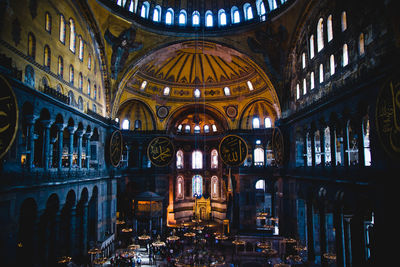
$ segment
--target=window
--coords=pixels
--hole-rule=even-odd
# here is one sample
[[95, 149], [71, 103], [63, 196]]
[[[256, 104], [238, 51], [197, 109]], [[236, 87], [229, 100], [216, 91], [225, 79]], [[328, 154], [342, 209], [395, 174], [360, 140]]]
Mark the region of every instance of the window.
[[299, 99], [300, 97], [300, 88], [298, 82], [296, 85], [296, 99]]
[[84, 53], [84, 44], [83, 40], [81, 36], [79, 36], [79, 54], [78, 56], [80, 61], [83, 61]]
[[87, 66], [89, 70], [91, 70], [92, 60], [91, 54], [89, 52], [88, 57], [88, 65]]
[[317, 50], [318, 52], [322, 50], [324, 46], [323, 33], [323, 20], [324, 19], [320, 18], [317, 25]]
[[141, 129], [142, 125], [142, 124], [141, 120], [135, 120], [134, 125], [134, 129], [137, 130]]
[[52, 20], [51, 16], [49, 12], [46, 12], [45, 15], [45, 30], [50, 33], [51, 33], [51, 28]]
[[200, 133], [201, 129], [199, 125], [195, 125], [194, 129], [194, 133]]
[[91, 82], [92, 81], [88, 80], [87, 87], [87, 93], [90, 98], [91, 95]]
[[254, 165], [257, 166], [263, 166], [264, 164], [264, 149], [261, 147], [259, 146], [254, 149]]
[[315, 77], [314, 79], [314, 72], [311, 72], [310, 77], [310, 90], [311, 90], [315, 88], [314, 81]]
[[365, 52], [365, 44], [364, 35], [362, 32], [359, 37], [359, 55], [363, 55]]
[[271, 11], [277, 8], [277, 5], [276, 0], [268, 0], [270, 9]]
[[302, 60], [301, 58], [302, 62], [302, 68], [305, 69], [306, 65], [306, 59], [304, 51], [302, 54]]
[[309, 46], [310, 48], [310, 58], [311, 60], [314, 56], [314, 35], [311, 35], [310, 40]]
[[264, 190], [265, 190], [265, 180], [261, 179], [257, 181], [255, 185], [255, 189]]
[[72, 18], [69, 20], [70, 32], [70, 38], [69, 49], [74, 53], [75, 53], [76, 37], [75, 28], [75, 24], [73, 19]]
[[240, 16], [238, 8], [235, 6], [234, 5], [231, 9], [231, 11], [232, 23], [235, 24], [240, 22]]
[[81, 92], [83, 89], [83, 76], [81, 72], [80, 71], [78, 78], [78, 88]]
[[182, 124], [179, 124], [177, 128], [177, 132], [181, 132], [182, 130]]
[[207, 12], [206, 10], [205, 17], [205, 23], [206, 27], [212, 27], [213, 25], [213, 16], [211, 11], [209, 9]]
[[201, 95], [201, 93], [199, 89], [197, 87], [194, 91], [194, 97], [199, 98]]
[[329, 43], [333, 38], [333, 30], [332, 19], [332, 15], [329, 15], [328, 19], [327, 20], [327, 39]]
[[70, 64], [69, 71], [69, 81], [73, 86], [74, 80], [74, 67], [71, 65]]
[[186, 125], [185, 128], [185, 133], [190, 133], [191, 128], [190, 125]]
[[358, 148], [358, 136], [353, 127], [352, 126], [350, 121], [348, 121], [347, 126], [348, 124], [347, 129], [348, 136], [347, 148], [346, 152], [348, 153], [348, 164], [351, 165], [357, 165], [359, 161]]
[[331, 164], [331, 147], [330, 134], [330, 130], [329, 126], [327, 126], [324, 131], [324, 148], [325, 162], [325, 166], [330, 166]]
[[[97, 100], [96, 99], [97, 95], [97, 87], [95, 83], [94, 85], [93, 95], [93, 99]], [[136, 126], [136, 122], [135, 120], [135, 124]]]
[[217, 198], [219, 197], [218, 190], [218, 177], [216, 176], [212, 176], [211, 181], [211, 197], [213, 198]]
[[34, 59], [35, 59], [36, 47], [36, 40], [34, 35], [30, 32], [28, 35], [28, 56], [29, 56]]
[[[128, 10], [133, 13], [135, 8], [134, 3], [134, 1], [133, 0], [130, 2], [129, 9]], [[136, 3], [137, 5], [137, 1], [135, 1]]]
[[166, 13], [165, 18], [165, 23], [168, 25], [172, 25], [173, 23], [174, 12], [173, 11], [171, 8], [169, 8]]
[[185, 10], [181, 10], [179, 16], [179, 25], [183, 26], [187, 24], [187, 15]]
[[320, 165], [321, 163], [321, 142], [320, 133], [318, 129], [314, 134], [314, 138], [315, 156], [315, 163], [316, 165]]
[[307, 92], [307, 83], [305, 77], [303, 80], [303, 94], [304, 96]]
[[244, 16], [245, 14], [245, 20], [249, 20], [253, 19], [253, 14], [251, 5], [249, 3], [245, 3], [243, 6]]
[[184, 184], [184, 180], [182, 176], [178, 176], [177, 181], [177, 191], [176, 189], [177, 194], [176, 198], [179, 199], [183, 199], [184, 197], [184, 193], [183, 195], [184, 190], [183, 188]]
[[334, 55], [331, 55], [330, 58], [330, 73], [332, 76], [335, 72], [335, 66]]
[[209, 125], [204, 125], [204, 133], [209, 133], [210, 132], [210, 128]]
[[178, 150], [176, 154], [176, 168], [178, 169], [182, 169], [184, 166], [184, 155], [182, 150]]
[[61, 13], [60, 18], [60, 22], [59, 35], [59, 39], [61, 42], [61, 43], [65, 44], [66, 25], [64, 16]]
[[160, 22], [161, 20], [161, 8], [158, 4], [154, 9], [153, 14], [153, 21], [156, 22]]
[[253, 91], [254, 89], [253, 85], [252, 85], [251, 81], [247, 81], [247, 85], [250, 91]]
[[33, 67], [31, 65], [27, 65], [25, 68], [25, 72], [24, 83], [33, 88], [35, 87], [35, 73]]
[[95, 104], [93, 104], [92, 107], [92, 111], [95, 112], [97, 111], [97, 108]]
[[194, 175], [192, 179], [192, 196], [195, 197], [201, 197], [202, 193], [202, 186], [203, 188], [202, 181], [202, 177], [199, 175]]
[[169, 87], [165, 87], [163, 91], [163, 94], [164, 96], [168, 96], [170, 93], [170, 88]]
[[202, 169], [203, 167], [202, 151], [196, 150], [192, 152], [192, 169]]
[[272, 123], [270, 118], [269, 117], [265, 117], [267, 118], [264, 118], [264, 124], [265, 128], [271, 128], [272, 127]]
[[213, 124], [212, 127], [213, 132], [217, 132], [217, 128], [215, 124]]
[[192, 15], [192, 25], [195, 26], [199, 26], [200, 24], [200, 13], [198, 11], [194, 11]]
[[141, 9], [140, 16], [143, 18], [148, 18], [149, 8], [150, 6], [148, 2], [146, 1], [144, 2], [143, 3]]
[[230, 96], [230, 91], [229, 87], [225, 87], [224, 90], [225, 97], [226, 96]]
[[307, 166], [312, 166], [312, 150], [311, 137], [309, 133], [307, 133], [306, 136], [306, 147], [307, 151], [306, 149], [307, 162]]
[[320, 64], [319, 69], [319, 82], [322, 83], [323, 83], [324, 79], [324, 75], [323, 64]]
[[128, 119], [124, 119], [122, 123], [122, 129], [125, 130], [129, 130], [130, 126], [130, 121]]
[[215, 149], [214, 148], [211, 152], [211, 168], [213, 169], [218, 168], [218, 151]]
[[227, 24], [227, 20], [226, 13], [224, 9], [220, 9], [218, 12], [218, 18], [219, 26], [226, 26]]
[[265, 15], [266, 11], [264, 3], [262, 0], [257, 0], [256, 3], [258, 15], [261, 16]]
[[252, 121], [252, 125], [253, 129], [257, 129], [260, 128], [260, 121], [258, 117], [254, 117]]
[[62, 79], [63, 75], [63, 59], [60, 55], [58, 58], [58, 74]]
[[343, 11], [341, 15], [341, 28], [342, 32], [346, 30], [347, 28], [347, 16], [345, 11]]
[[45, 66], [49, 68], [50, 68], [51, 60], [51, 51], [48, 45], [45, 45], [44, 50], [44, 66]]
[[347, 65], [348, 65], [348, 49], [347, 44], [344, 44], [343, 47], [342, 63], [343, 67]]
[[79, 96], [78, 101], [78, 109], [82, 111], [83, 111], [83, 100], [81, 96]]
[[362, 128], [363, 138], [364, 156], [364, 165], [367, 166], [371, 166], [371, 160], [370, 141], [370, 127], [369, 120], [368, 116], [365, 116], [362, 121]]
[[147, 85], [147, 81], [143, 81], [141, 84], [140, 89], [141, 91], [145, 91], [143, 90], [145, 89]]

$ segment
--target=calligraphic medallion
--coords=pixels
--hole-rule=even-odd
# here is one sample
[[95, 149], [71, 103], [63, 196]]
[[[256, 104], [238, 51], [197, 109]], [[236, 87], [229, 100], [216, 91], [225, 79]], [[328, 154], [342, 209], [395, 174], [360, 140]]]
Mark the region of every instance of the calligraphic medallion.
[[241, 137], [234, 135], [226, 135], [221, 141], [219, 145], [219, 152], [221, 156], [222, 161], [227, 165], [230, 166], [238, 166], [242, 164], [245, 160], [247, 156], [248, 148], [246, 143]]
[[15, 95], [11, 86], [6, 79], [2, 76], [0, 76], [0, 159], [7, 153], [14, 141], [18, 127], [18, 109], [17, 100]]
[[400, 158], [400, 79], [398, 74], [388, 81], [384, 85], [381, 89], [378, 96], [376, 106], [376, 113], [375, 117], [376, 121], [376, 126], [379, 138], [386, 152], [391, 156], [396, 158]]
[[112, 133], [110, 141], [110, 158], [111, 164], [115, 167], [117, 167], [119, 164], [122, 158], [123, 145], [123, 141], [121, 132], [118, 130], [117, 130]]
[[168, 165], [170, 163], [174, 156], [174, 147], [172, 143], [169, 138], [165, 137], [157, 137], [152, 140], [148, 146], [147, 153], [148, 157], [152, 163], [156, 166], [161, 167]]
[[283, 136], [279, 128], [277, 127], [275, 127], [273, 131], [272, 138], [272, 146], [274, 154], [276, 164], [279, 166], [283, 165], [284, 151], [284, 147]]

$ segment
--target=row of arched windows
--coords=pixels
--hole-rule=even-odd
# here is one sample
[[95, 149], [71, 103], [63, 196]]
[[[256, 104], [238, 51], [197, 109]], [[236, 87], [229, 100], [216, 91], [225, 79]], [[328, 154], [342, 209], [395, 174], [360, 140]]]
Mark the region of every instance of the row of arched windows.
[[[214, 124], [210, 125], [206, 124], [203, 127], [203, 128], [199, 125], [195, 125], [193, 128], [193, 132], [194, 134], [203, 133], [207, 134], [212, 132], [213, 133], [217, 132], [217, 126]], [[177, 133], [184, 133], [188, 134], [192, 133], [192, 128], [190, 124], [179, 124], [177, 128]]]
[[[192, 153], [192, 158], [191, 156], [192, 164], [192, 169], [203, 169], [203, 153], [199, 150], [194, 150]], [[183, 169], [184, 167], [184, 154], [182, 150], [178, 150], [176, 154], [176, 168], [179, 169]], [[215, 149], [213, 149], [210, 154], [211, 158], [210, 165], [211, 169], [217, 169], [218, 167], [218, 151]]]
[[[133, 13], [138, 13], [139, 16], [146, 19], [150, 19], [154, 22], [158, 23], [163, 22], [167, 25], [175, 25], [184, 26], [188, 25], [189, 17], [190, 14], [184, 9], [180, 10], [176, 17], [175, 12], [173, 8], [167, 8], [164, 14], [161, 6], [157, 5], [150, 11], [150, 4], [147, 0], [143, 2], [139, 10], [137, 10], [135, 1], [117, 0], [116, 4], [124, 8]], [[253, 20], [255, 16], [253, 11], [253, 7], [250, 3], [246, 3], [240, 8], [234, 5], [229, 12], [224, 9], [220, 9], [217, 14], [217, 22], [219, 27], [227, 26], [230, 20], [230, 25], [241, 23], [241, 20], [248, 21]], [[277, 9], [280, 5], [284, 4], [287, 0], [268, 0], [268, 4], [266, 7], [263, 0], [256, 0], [256, 12], [260, 19], [264, 21], [267, 12]], [[210, 10], [205, 11], [204, 16], [204, 24], [201, 23], [201, 15], [199, 11], [196, 10], [191, 13], [191, 26], [196, 27], [203, 25], [207, 27], [214, 27], [214, 13]]]
[[[190, 198], [197, 197], [201, 197], [204, 193], [204, 185], [203, 177], [197, 174], [192, 176], [191, 183], [191, 192], [188, 191], [190, 190], [190, 183], [189, 185], [185, 185], [185, 180], [183, 176], [179, 175], [177, 178], [176, 183], [176, 191], [175, 195], [177, 200], [183, 200], [185, 196], [185, 186], [187, 187], [187, 195], [188, 197], [190, 192], [190, 197]], [[211, 196], [211, 198], [216, 199], [214, 198], [219, 198], [220, 194], [219, 190], [220, 190], [219, 180], [217, 176], [212, 176], [211, 179], [209, 191]]]

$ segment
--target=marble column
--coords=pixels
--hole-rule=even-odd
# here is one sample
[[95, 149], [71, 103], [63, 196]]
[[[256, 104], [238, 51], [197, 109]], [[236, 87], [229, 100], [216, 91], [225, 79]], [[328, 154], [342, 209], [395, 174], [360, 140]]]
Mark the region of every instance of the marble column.
[[73, 168], [72, 167], [73, 161], [73, 146], [74, 134], [76, 130], [76, 127], [72, 126], [68, 126], [69, 138], [69, 146], [68, 153], [69, 169]]
[[336, 208], [334, 215], [334, 226], [336, 230], [335, 232], [336, 244], [336, 257], [337, 255], [336, 263], [338, 267], [342, 267], [345, 266], [345, 246], [344, 242], [343, 213], [343, 208], [344, 207], [340, 206]]
[[82, 130], [78, 130], [77, 133], [77, 148], [78, 160], [77, 158], [78, 164], [77, 163], [78, 167], [80, 170], [82, 167], [82, 144], [83, 132]]
[[56, 124], [58, 135], [58, 150], [57, 163], [57, 167], [60, 172], [62, 168], [62, 164], [63, 146], [63, 133], [65, 126], [64, 124], [59, 123], [57, 124]]
[[86, 255], [88, 249], [87, 245], [88, 243], [88, 202], [85, 202], [83, 205], [82, 224], [82, 251], [83, 249], [82, 254], [85, 255]]
[[70, 226], [69, 224], [70, 230], [70, 256], [74, 256], [76, 251], [77, 239], [77, 233], [76, 229], [77, 223], [76, 205], [75, 205], [71, 207], [70, 214]]
[[45, 171], [47, 171], [49, 169], [50, 157], [50, 129], [51, 125], [53, 122], [49, 120], [43, 120], [41, 122], [44, 128], [44, 161], [43, 166]]
[[54, 144], [56, 143], [57, 139], [58, 138], [51, 138], [50, 141], [49, 159], [49, 167], [52, 168], [53, 166], [53, 160]]
[[90, 139], [92, 135], [92, 132], [86, 132], [84, 135], [86, 143], [86, 159], [85, 164], [86, 169], [90, 170], [90, 161], [91, 155], [90, 157], [91, 151], [91, 144]]
[[28, 132], [28, 139], [26, 140], [28, 149], [29, 149], [29, 153], [27, 156], [27, 167], [30, 169], [34, 168], [33, 167], [34, 159], [34, 155], [35, 139], [37, 139], [37, 138], [34, 132], [34, 126], [36, 119], [37, 118], [33, 115], [28, 115], [30, 116], [26, 116], [26, 120]]

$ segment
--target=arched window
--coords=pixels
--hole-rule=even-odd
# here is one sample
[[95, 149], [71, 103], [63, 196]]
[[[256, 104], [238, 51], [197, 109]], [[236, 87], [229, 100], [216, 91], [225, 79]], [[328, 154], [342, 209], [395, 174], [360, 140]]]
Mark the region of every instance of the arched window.
[[209, 133], [210, 132], [210, 128], [209, 125], [204, 125], [204, 133]]
[[48, 79], [44, 76], [43, 78], [42, 76], [42, 84], [43, 88], [49, 87], [49, 83]]
[[217, 132], [217, 128], [215, 124], [213, 124], [212, 127], [213, 132]]
[[192, 152], [192, 169], [202, 169], [203, 167], [202, 151], [196, 150]]
[[226, 13], [224, 9], [220, 9], [218, 12], [218, 25], [221, 26], [226, 26], [227, 24], [227, 20]]
[[36, 49], [36, 40], [34, 35], [30, 32], [28, 34], [28, 56], [32, 57], [31, 58], [35, 59]]
[[253, 13], [251, 5], [249, 3], [245, 3], [243, 6], [244, 16], [245, 14], [245, 20], [249, 20], [253, 19]]
[[182, 130], [182, 124], [179, 124], [177, 128], [177, 132], [181, 132]]
[[164, 96], [168, 96], [170, 93], [170, 88], [169, 87], [165, 87], [163, 91], [163, 94]]
[[207, 10], [205, 14], [205, 26], [208, 27], [212, 27], [213, 25], [213, 16], [211, 11], [209, 10]]
[[32, 88], [35, 88], [35, 73], [33, 67], [29, 65], [27, 65], [25, 69], [25, 73], [24, 82], [26, 84]]
[[303, 94], [304, 96], [307, 92], [307, 85], [306, 78], [304, 78], [303, 81]]
[[363, 55], [365, 52], [365, 44], [364, 35], [362, 32], [359, 37], [359, 43], [358, 41], [359, 51], [359, 55]]
[[270, 118], [269, 117], [265, 117], [264, 120], [264, 124], [265, 128], [271, 128], [272, 127], [272, 123]]
[[74, 104], [74, 95], [72, 91], [69, 91], [68, 93], [68, 97], [69, 105], [73, 106]]
[[129, 130], [130, 126], [130, 121], [128, 119], [124, 119], [122, 123], [122, 129], [125, 130]]
[[314, 134], [314, 140], [315, 158], [315, 165], [317, 166], [321, 164], [321, 142], [320, 133], [318, 129]]
[[60, 20], [59, 35], [59, 39], [61, 42], [61, 43], [65, 44], [66, 25], [64, 16], [61, 13], [60, 15]]
[[172, 25], [174, 21], [173, 22], [174, 16], [174, 12], [172, 8], [169, 8], [166, 13], [165, 18], [165, 23], [168, 25]]
[[185, 125], [185, 133], [190, 133], [191, 128], [190, 125]]
[[324, 19], [320, 18], [317, 25], [317, 50], [318, 52], [322, 50], [324, 46], [323, 33], [323, 20]]
[[87, 88], [87, 93], [90, 98], [91, 95], [91, 83], [90, 79], [88, 79]]
[[314, 56], [314, 49], [315, 51], [314, 46], [314, 35], [311, 35], [310, 37], [310, 41], [309, 45], [310, 49], [310, 58], [311, 60]]
[[187, 14], [185, 10], [181, 10], [179, 14], [179, 25], [183, 26], [187, 24]]
[[194, 129], [194, 133], [200, 133], [201, 129], [199, 125], [195, 125]]
[[314, 72], [311, 72], [310, 77], [310, 90], [314, 89], [315, 88], [314, 79], [315, 79], [314, 76]]
[[135, 10], [134, 11], [135, 7], [134, 2], [136, 2], [137, 5], [137, 0], [136, 1], [131, 0], [128, 10], [133, 13]]
[[150, 6], [148, 2], [146, 1], [144, 2], [143, 3], [141, 9], [140, 16], [143, 18], [148, 18], [148, 15]]
[[296, 85], [296, 99], [299, 99], [300, 97], [300, 86], [298, 82]]
[[265, 180], [261, 179], [257, 181], [255, 185], [255, 189], [260, 190], [265, 190]]
[[359, 163], [358, 150], [358, 136], [356, 132], [354, 130], [352, 126], [350, 121], [348, 121], [347, 126], [347, 132], [348, 134], [347, 139], [348, 139], [346, 152], [348, 153], [348, 164], [351, 165], [356, 165]]
[[137, 130], [138, 130], [142, 128], [142, 124], [141, 120], [137, 120], [139, 119], [135, 120], [134, 125], [134, 129]]
[[268, 0], [270, 9], [271, 11], [277, 8], [277, 4], [276, 0]]
[[252, 121], [252, 125], [253, 129], [257, 129], [260, 128], [260, 121], [258, 117], [254, 117]]
[[73, 65], [70, 65], [69, 68], [69, 81], [73, 86], [74, 82], [74, 69]]
[[330, 73], [332, 76], [335, 72], [335, 64], [334, 55], [331, 55], [330, 58]]
[[211, 196], [214, 200], [215, 199], [219, 197], [219, 193], [218, 178], [217, 176], [212, 176], [211, 179]]
[[332, 19], [332, 15], [329, 15], [328, 19], [327, 20], [327, 41], [330, 42], [333, 38], [333, 30]]
[[275, 161], [274, 154], [274, 152], [272, 148], [272, 141], [269, 141], [266, 147], [266, 162], [267, 166], [271, 166]]
[[52, 19], [52, 18], [49, 12], [46, 12], [45, 15], [45, 30], [50, 33], [51, 33]]
[[346, 30], [347, 28], [347, 16], [345, 11], [343, 11], [341, 15], [341, 28], [342, 32]]
[[306, 59], [305, 54], [303, 51], [301, 60], [302, 62], [302, 68], [305, 69], [306, 65]]
[[88, 65], [87, 66], [89, 70], [91, 70], [92, 60], [91, 54], [89, 52], [88, 57]]
[[264, 2], [261, 0], [257, 0], [256, 3], [257, 11], [259, 16], [262, 16], [266, 14], [266, 11]]
[[215, 149], [214, 148], [211, 152], [211, 168], [213, 169], [218, 168], [218, 151]]
[[176, 193], [177, 193], [176, 198], [180, 200], [182, 200], [184, 197], [184, 187], [183, 189], [184, 185], [184, 180], [182, 176], [178, 176], [177, 180], [177, 184]]
[[231, 9], [231, 13], [232, 23], [235, 24], [240, 22], [240, 16], [238, 8], [235, 6], [234, 5]]
[[329, 126], [327, 126], [324, 131], [324, 146], [325, 164], [326, 166], [330, 166], [331, 164], [331, 145], [330, 130]]
[[83, 61], [84, 53], [84, 43], [82, 37], [83, 36], [79, 36], [79, 52], [78, 57], [80, 61]]
[[247, 81], [247, 85], [250, 91], [253, 91], [254, 90], [253, 83], [252, 85], [251, 81]]
[[74, 20], [71, 18], [70, 18], [69, 23], [70, 29], [70, 33], [69, 48], [74, 54], [75, 52], [76, 38], [75, 25]]
[[143, 90], [145, 89], [147, 85], [147, 81], [144, 80], [141, 84], [140, 89], [141, 91], [145, 91]]
[[97, 95], [97, 87], [95, 83], [94, 85], [93, 95], [93, 99], [95, 99], [96, 101]]
[[367, 166], [371, 166], [371, 160], [370, 141], [370, 126], [369, 119], [368, 115], [363, 118], [362, 123], [363, 142], [364, 152], [364, 165]]
[[81, 96], [79, 96], [78, 101], [78, 109], [82, 111], [83, 111], [83, 100]]
[[200, 24], [200, 13], [198, 11], [194, 11], [192, 14], [192, 26], [199, 26]]
[[202, 196], [203, 188], [202, 176], [198, 175], [194, 175], [192, 179], [192, 196], [195, 197], [200, 197]]
[[254, 150], [254, 165], [257, 166], [263, 166], [264, 164], [264, 150], [261, 146], [257, 146]]
[[347, 65], [348, 65], [348, 48], [347, 44], [344, 44], [343, 47], [342, 63], [343, 67]]
[[230, 94], [230, 90], [229, 87], [224, 87], [224, 92], [225, 96], [230, 96], [231, 92]]
[[95, 112], [97, 112], [97, 108], [95, 104], [93, 103], [92, 107], [92, 111]]
[[176, 154], [176, 168], [178, 169], [182, 169], [184, 166], [184, 155], [182, 150], [178, 150]]
[[306, 147], [307, 151], [306, 149], [307, 161], [307, 166], [312, 166], [312, 146], [310, 133], [307, 133], [306, 136]]
[[161, 7], [158, 5], [154, 8], [153, 13], [153, 21], [156, 22], [160, 22], [161, 20]]
[[51, 62], [51, 51], [48, 45], [45, 45], [44, 50], [44, 65], [49, 68], [50, 68]]
[[83, 89], [83, 76], [81, 72], [80, 71], [78, 78], [78, 88], [81, 92]]
[[304, 140], [303, 135], [301, 130], [297, 130], [296, 133], [296, 144], [295, 142], [296, 148], [296, 167], [304, 166], [304, 157], [305, 153], [304, 146]]
[[324, 75], [323, 64], [320, 64], [319, 69], [319, 82], [322, 83], [323, 83], [324, 79]]
[[195, 98], [199, 98], [201, 96], [201, 92], [197, 87], [194, 91], [194, 96]]
[[63, 69], [64, 67], [63, 63], [63, 59], [60, 55], [58, 58], [58, 74], [62, 79], [63, 75]]

